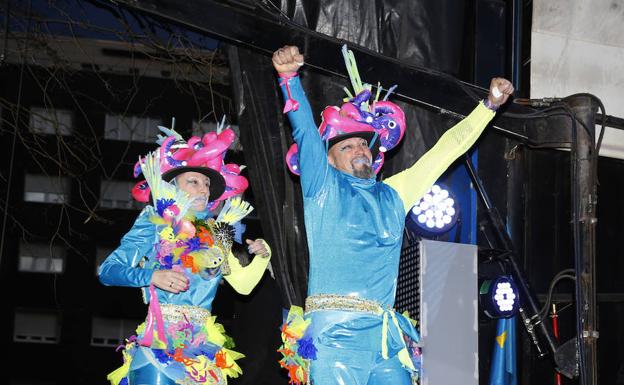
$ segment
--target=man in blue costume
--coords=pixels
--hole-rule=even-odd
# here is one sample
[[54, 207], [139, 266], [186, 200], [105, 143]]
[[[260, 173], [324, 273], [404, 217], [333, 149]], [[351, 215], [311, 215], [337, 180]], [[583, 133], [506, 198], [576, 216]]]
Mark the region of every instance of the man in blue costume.
[[[514, 89], [509, 81], [501, 78], [492, 79], [488, 98], [478, 104], [471, 114], [445, 133], [434, 147], [408, 169], [383, 181], [377, 181], [375, 175], [383, 162], [383, 152], [396, 145], [403, 135], [405, 125], [403, 112], [392, 102], [368, 104], [369, 93], [353, 84], [357, 95], [342, 107], [327, 107], [323, 113], [324, 122], [318, 130], [297, 74], [305, 60], [296, 47], [287, 46], [275, 51], [272, 61], [279, 75], [288, 114], [297, 148], [288, 152], [290, 170], [300, 172], [310, 261], [308, 291], [305, 312], [306, 322], [311, 321], [303, 338], [310, 338], [316, 350], [301, 357], [309, 359], [310, 378], [314, 385], [345, 384], [369, 385], [384, 384], [410, 384], [418, 369], [418, 363], [410, 347], [419, 338], [409, 319], [393, 310], [405, 216], [411, 208], [454, 160], [470, 148], [495, 114], [496, 108], [506, 102]], [[295, 383], [308, 381], [308, 375], [297, 375], [293, 367], [283, 363]], [[350, 68], [352, 82], [359, 79]], [[285, 323], [283, 335], [290, 330]]]

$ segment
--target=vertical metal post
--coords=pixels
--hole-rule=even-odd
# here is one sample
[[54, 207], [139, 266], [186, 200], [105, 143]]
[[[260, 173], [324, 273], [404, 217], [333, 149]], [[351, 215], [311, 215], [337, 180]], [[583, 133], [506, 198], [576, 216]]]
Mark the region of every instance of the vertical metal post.
[[575, 131], [572, 156], [572, 187], [573, 221], [576, 281], [577, 327], [579, 350], [580, 376], [582, 385], [597, 385], [597, 340], [598, 336], [596, 314], [595, 255], [595, 240], [597, 191], [596, 184], [596, 166], [594, 162], [595, 140], [595, 115], [598, 107], [592, 95], [580, 94], [566, 98], [565, 102], [569, 105], [579, 122]]
[[522, 0], [512, 0], [511, 21], [512, 19], [511, 46], [512, 53], [511, 66], [511, 80], [516, 90], [520, 90], [520, 75], [522, 63], [522, 57], [521, 53], [522, 45]]
[[[520, 314], [524, 325], [540, 356], [548, 354], [554, 355], [556, 348], [556, 344], [552, 336], [552, 331], [549, 325], [536, 318], [539, 313], [540, 307], [534, 292], [524, 274], [522, 270], [518, 265], [514, 256], [515, 250], [511, 239], [505, 228], [504, 224], [497, 209], [492, 204], [483, 184], [478, 176], [469, 156], [464, 155], [464, 163], [469, 175], [478, 194], [485, 207], [489, 219], [494, 231], [505, 250], [510, 252], [505, 258], [511, 270], [512, 275], [522, 297], [521, 302]], [[546, 342], [545, 348], [541, 343]]]

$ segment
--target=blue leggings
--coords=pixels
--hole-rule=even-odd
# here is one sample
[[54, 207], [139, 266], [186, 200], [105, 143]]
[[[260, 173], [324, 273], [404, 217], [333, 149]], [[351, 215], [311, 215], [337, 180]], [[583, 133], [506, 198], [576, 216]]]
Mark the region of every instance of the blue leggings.
[[411, 375], [402, 365], [396, 355], [396, 348], [390, 349], [390, 359], [384, 359], [381, 355], [382, 323], [381, 317], [354, 312], [334, 311], [317, 311], [306, 315], [311, 321], [309, 328], [310, 335], [314, 336], [314, 342], [317, 349], [317, 359], [311, 361], [310, 372], [312, 385], [411, 385]]
[[337, 348], [330, 348], [322, 345], [317, 347], [317, 359], [311, 362], [311, 385], [408, 385], [412, 384], [410, 374], [401, 364], [396, 356], [384, 360], [379, 352], [360, 351]]

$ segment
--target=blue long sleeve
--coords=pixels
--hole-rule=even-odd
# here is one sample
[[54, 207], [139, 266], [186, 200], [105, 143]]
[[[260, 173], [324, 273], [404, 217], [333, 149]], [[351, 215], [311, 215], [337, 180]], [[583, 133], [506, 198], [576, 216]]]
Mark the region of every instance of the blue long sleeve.
[[154, 270], [140, 267], [139, 264], [144, 256], [148, 256], [153, 249], [156, 238], [156, 226], [149, 221], [150, 211], [147, 209], [141, 213], [128, 233], [122, 238], [120, 246], [111, 253], [99, 267], [98, 275], [102, 284], [109, 286], [118, 286], [141, 287], [149, 286], [152, 276]]
[[[325, 145], [321, 138], [314, 120], [311, 108], [301, 84], [299, 77], [296, 76], [288, 79], [288, 84], [292, 98], [299, 102], [299, 108], [295, 111], [289, 111], [288, 117], [292, 127], [292, 134], [294, 139], [298, 146], [298, 157], [301, 176], [301, 184], [304, 197], [314, 197], [321, 189], [329, 171], [329, 165]], [[281, 84], [284, 99], [288, 98], [287, 90], [285, 84]]]

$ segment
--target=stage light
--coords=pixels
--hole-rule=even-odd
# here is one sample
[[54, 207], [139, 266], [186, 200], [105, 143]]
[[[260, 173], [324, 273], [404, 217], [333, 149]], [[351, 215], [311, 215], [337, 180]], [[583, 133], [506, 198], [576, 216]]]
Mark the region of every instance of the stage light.
[[513, 316], [517, 312], [519, 305], [519, 301], [518, 290], [515, 284], [511, 278], [507, 276], [501, 276], [492, 280], [489, 279], [482, 281], [479, 291], [479, 296], [482, 309], [487, 316], [491, 318], [507, 318]]
[[419, 202], [414, 205], [410, 211], [409, 216], [413, 226], [410, 226], [414, 231], [424, 236], [434, 236], [442, 234], [450, 230], [456, 224], [458, 216], [458, 211], [455, 200], [451, 193], [443, 186], [439, 184], [434, 184], [424, 195]]

